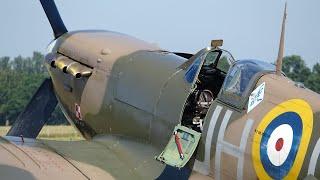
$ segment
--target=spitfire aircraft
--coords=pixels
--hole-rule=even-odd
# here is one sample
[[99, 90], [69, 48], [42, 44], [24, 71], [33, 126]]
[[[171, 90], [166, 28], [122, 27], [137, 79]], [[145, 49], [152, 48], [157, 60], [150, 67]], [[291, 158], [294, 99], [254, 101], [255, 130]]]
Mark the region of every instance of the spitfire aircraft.
[[[196, 53], [173, 52], [162, 49], [157, 46], [124, 34], [109, 31], [91, 30], [69, 32], [63, 22], [53, 0], [40, 0], [54, 33], [54, 40], [49, 44], [44, 62], [51, 78], [44, 81], [5, 137], [0, 137], [0, 179], [213, 179], [313, 179], [320, 178], [320, 95], [287, 78], [281, 71], [286, 13], [284, 14], [278, 59], [275, 65], [256, 60], [235, 60], [229, 51], [221, 49], [222, 40], [213, 40], [210, 47], [205, 48]], [[83, 136], [87, 140], [68, 142], [35, 139], [57, 105], [58, 104], [68, 120]]]

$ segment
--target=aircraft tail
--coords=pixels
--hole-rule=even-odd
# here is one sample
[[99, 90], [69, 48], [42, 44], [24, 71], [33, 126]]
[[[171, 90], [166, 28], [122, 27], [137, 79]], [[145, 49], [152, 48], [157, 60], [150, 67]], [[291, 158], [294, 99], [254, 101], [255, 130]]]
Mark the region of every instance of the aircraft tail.
[[278, 57], [276, 63], [276, 73], [277, 75], [281, 75], [282, 73], [282, 64], [284, 53], [284, 43], [285, 31], [285, 27], [287, 14], [286, 10], [287, 12], [287, 2], [285, 3], [284, 16], [283, 14], [282, 28], [281, 33], [279, 46]]
[[63, 34], [67, 32], [69, 32], [68, 31], [64, 24], [62, 19], [61, 18], [58, 10], [55, 4], [54, 0], [40, 0], [40, 2], [45, 12], [51, 26], [53, 30], [55, 39], [59, 37]]

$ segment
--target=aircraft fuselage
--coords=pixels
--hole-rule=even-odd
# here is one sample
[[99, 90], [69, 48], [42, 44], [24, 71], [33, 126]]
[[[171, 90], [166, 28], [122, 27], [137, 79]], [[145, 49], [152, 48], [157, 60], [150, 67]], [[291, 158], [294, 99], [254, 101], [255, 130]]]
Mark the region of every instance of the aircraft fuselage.
[[[183, 124], [187, 105], [191, 94], [200, 86], [196, 80], [189, 82], [185, 79], [188, 67], [198, 59], [204, 58], [215, 49], [208, 48], [201, 51], [189, 60], [170, 52], [164, 51], [156, 46], [122, 34], [106, 31], [81, 31], [67, 33], [60, 37], [49, 45], [49, 52], [46, 58], [47, 65], [60, 105], [69, 121], [88, 139], [98, 134], [109, 134], [123, 136], [155, 146], [161, 152], [168, 142], [174, 128], [179, 123]], [[244, 94], [236, 103], [238, 97], [223, 96], [223, 91], [217, 94], [204, 117], [202, 135], [194, 162], [190, 162], [189, 166], [193, 167], [194, 173], [216, 177], [246, 179], [254, 177], [279, 179], [286, 178], [301, 178], [308, 175], [319, 176], [320, 166], [314, 158], [319, 156], [319, 136], [316, 132], [319, 127], [320, 98], [317, 94], [305, 89], [296, 87], [295, 83], [285, 77], [276, 75], [272, 72], [265, 72], [260, 74], [251, 81]], [[264, 98], [259, 100], [259, 105], [252, 106], [252, 110], [248, 111], [248, 103], [256, 103], [247, 101], [253, 90], [264, 85]], [[289, 137], [282, 138], [281, 129], [289, 131]], [[296, 117], [301, 126], [296, 127], [297, 123], [290, 124]], [[277, 154], [283, 158], [274, 159]], [[283, 150], [291, 152], [283, 154]]]

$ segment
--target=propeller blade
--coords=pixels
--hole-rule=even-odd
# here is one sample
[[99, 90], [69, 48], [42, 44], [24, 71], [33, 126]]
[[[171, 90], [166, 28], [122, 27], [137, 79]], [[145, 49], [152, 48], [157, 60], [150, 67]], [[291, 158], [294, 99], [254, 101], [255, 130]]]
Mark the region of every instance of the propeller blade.
[[17, 118], [15, 122], [7, 134], [9, 136], [20, 136], [28, 138], [36, 138], [44, 125], [48, 120], [55, 108], [57, 104], [57, 100], [53, 89], [53, 85], [51, 79], [45, 79], [32, 98], [24, 109]]
[[68, 31], [65, 26], [62, 19], [61, 18], [58, 10], [55, 4], [54, 0], [40, 0], [40, 2], [45, 12], [51, 26], [53, 30], [55, 39], [56, 39]]

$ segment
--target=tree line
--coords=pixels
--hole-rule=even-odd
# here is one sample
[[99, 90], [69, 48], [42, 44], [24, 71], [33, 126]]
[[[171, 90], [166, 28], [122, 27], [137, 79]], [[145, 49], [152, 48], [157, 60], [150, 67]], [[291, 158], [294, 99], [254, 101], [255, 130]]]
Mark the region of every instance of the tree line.
[[317, 63], [311, 68], [307, 67], [305, 62], [301, 57], [301, 56], [296, 55], [292, 55], [290, 56], [284, 57], [283, 62], [283, 67], [282, 69], [285, 74], [291, 79], [297, 82], [303, 83], [305, 87], [306, 87], [320, 94], [320, 59], [318, 63]]
[[[12, 124], [31, 98], [44, 79], [49, 77], [46, 69], [43, 63], [44, 56], [38, 52], [34, 52], [32, 57], [23, 57], [19, 56], [12, 59], [9, 57], [1, 57], [0, 60], [0, 125], [3, 125], [7, 123]], [[311, 68], [309, 68], [301, 57], [296, 55], [284, 57], [283, 66], [283, 70], [289, 78], [295, 81], [303, 83], [307, 87], [316, 92], [320, 93], [320, 64], [318, 63]], [[56, 109], [49, 120], [48, 124], [67, 124], [66, 120], [59, 108]]]
[[[44, 79], [49, 77], [49, 76], [43, 62], [44, 56], [38, 52], [34, 52], [32, 57], [26, 57], [18, 56], [12, 59], [9, 57], [1, 57], [0, 60], [0, 125], [12, 124], [17, 117], [24, 108], [38, 88], [41, 84]], [[66, 124], [67, 122], [65, 118], [59, 108], [56, 108], [48, 122], [48, 124]]]

